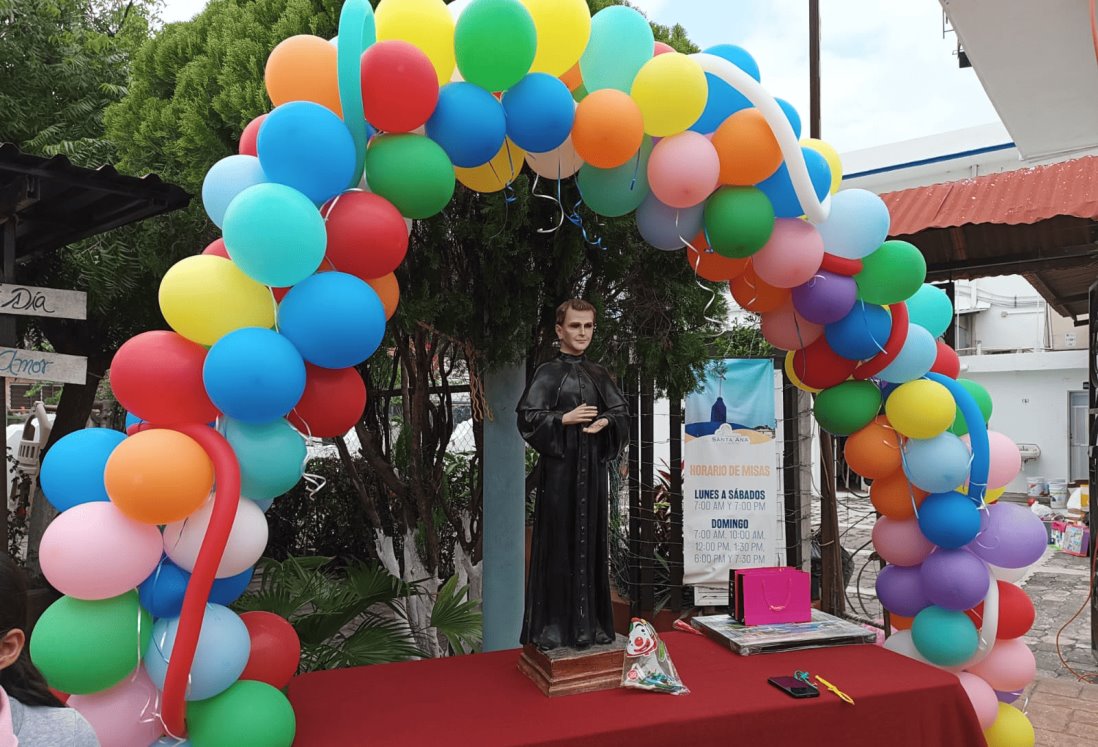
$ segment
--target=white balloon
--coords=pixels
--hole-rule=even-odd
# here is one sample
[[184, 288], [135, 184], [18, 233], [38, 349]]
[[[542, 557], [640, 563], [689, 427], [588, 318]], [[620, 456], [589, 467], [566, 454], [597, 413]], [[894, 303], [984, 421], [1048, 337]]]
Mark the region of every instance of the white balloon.
[[577, 153], [572, 143], [571, 136], [568, 136], [561, 145], [550, 151], [542, 153], [536, 153], [528, 152], [526, 159], [532, 170], [543, 178], [553, 180], [569, 178], [575, 174], [585, 162]]
[[[222, 559], [215, 574], [216, 578], [225, 578], [242, 573], [258, 561], [266, 547], [268, 536], [268, 526], [262, 509], [251, 500], [239, 499], [235, 517]], [[165, 552], [174, 563], [189, 572], [193, 571], [202, 543], [206, 535], [215, 502], [211, 500], [185, 519], [165, 526], [163, 537]]]
[[1027, 566], [1020, 568], [1005, 568], [989, 564], [989, 568], [994, 578], [1011, 583], [1016, 583], [1023, 579], [1033, 566]]
[[933, 665], [920, 654], [916, 647], [910, 630], [901, 630], [894, 633], [884, 641], [883, 647], [889, 650], [914, 660]]

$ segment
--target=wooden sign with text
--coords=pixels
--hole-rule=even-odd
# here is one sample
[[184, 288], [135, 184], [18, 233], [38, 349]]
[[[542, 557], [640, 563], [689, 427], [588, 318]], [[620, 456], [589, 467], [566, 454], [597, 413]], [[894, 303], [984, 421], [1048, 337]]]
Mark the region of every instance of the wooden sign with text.
[[0, 377], [77, 384], [82, 385], [86, 383], [87, 371], [87, 361], [85, 357], [38, 351], [30, 351], [0, 346]]
[[85, 320], [87, 301], [85, 292], [42, 288], [14, 284], [0, 283], [0, 314], [10, 314], [48, 318], [55, 318]]

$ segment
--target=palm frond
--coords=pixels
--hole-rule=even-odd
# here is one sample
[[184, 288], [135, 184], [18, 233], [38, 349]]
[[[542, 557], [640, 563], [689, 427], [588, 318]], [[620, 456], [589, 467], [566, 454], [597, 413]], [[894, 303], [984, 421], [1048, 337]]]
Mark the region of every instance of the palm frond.
[[456, 575], [450, 578], [439, 590], [431, 613], [431, 626], [437, 629], [446, 639], [455, 653], [467, 653], [480, 647], [483, 635], [483, 616], [476, 601], [468, 599], [468, 585], [458, 588]]

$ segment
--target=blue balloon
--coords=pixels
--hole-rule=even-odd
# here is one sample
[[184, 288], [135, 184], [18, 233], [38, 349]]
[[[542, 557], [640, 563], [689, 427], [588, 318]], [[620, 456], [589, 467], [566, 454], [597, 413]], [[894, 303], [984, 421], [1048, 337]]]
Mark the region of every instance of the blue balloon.
[[301, 192], [281, 184], [263, 184], [250, 187], [235, 198], [226, 212], [223, 236], [229, 256], [243, 272], [258, 282], [273, 287], [289, 287], [309, 276], [320, 266], [326, 252], [327, 234], [324, 220], [316, 206]]
[[[751, 102], [741, 93], [720, 78], [710, 73], [706, 73], [708, 89], [707, 103], [700, 117], [689, 129], [704, 134], [712, 133], [733, 113], [752, 106]], [[741, 47], [729, 44], [721, 44], [705, 49], [705, 53], [715, 55], [731, 62], [756, 80], [760, 80], [759, 68], [753, 57]]]
[[204, 178], [201, 195], [204, 208], [211, 221], [220, 228], [223, 224], [225, 211], [233, 199], [241, 192], [249, 187], [268, 182], [258, 157], [247, 155], [233, 155], [222, 159], [211, 167]]
[[971, 455], [966, 445], [954, 434], [947, 431], [929, 439], [908, 439], [903, 446], [903, 469], [909, 480], [919, 488], [929, 493], [942, 493], [954, 490], [967, 480]]
[[649, 193], [635, 213], [636, 224], [641, 237], [655, 248], [666, 251], [682, 249], [686, 242], [691, 240], [702, 230], [704, 221], [704, 202], [696, 206], [685, 209], [672, 208], [659, 201], [654, 194]]
[[[875, 251], [887, 238], [890, 225], [890, 216], [887, 207], [878, 195], [863, 189], [847, 189], [832, 195], [830, 212], [827, 220], [816, 225], [824, 244], [825, 251], [836, 256], [852, 259], [861, 259]], [[948, 316], [952, 319], [952, 305]]]
[[263, 500], [258, 500], [254, 501], [261, 509], [265, 514], [267, 512], [273, 503], [273, 499], [267, 499]]
[[241, 495], [253, 500], [261, 500], [277, 497], [292, 488], [303, 475], [306, 452], [304, 438], [284, 419], [278, 419], [263, 423], [245, 423], [228, 418], [225, 423], [224, 436], [234, 450], [241, 471]]
[[941, 374], [933, 372], [926, 374], [926, 378], [941, 384], [949, 390], [969, 426], [970, 446], [972, 457], [970, 468], [970, 483], [968, 491], [969, 499], [976, 505], [981, 505], [986, 490], [990, 463], [990, 449], [987, 431], [987, 425], [976, 401], [969, 390], [955, 380]]
[[[772, 201], [776, 217], [796, 218], [805, 213], [795, 193], [787, 165], [784, 161], [775, 173], [756, 186]], [[802, 151], [816, 196], [821, 202], [829, 193], [831, 176], [830, 167], [822, 154], [810, 148], [802, 147]]]
[[367, 283], [352, 275], [338, 272], [326, 272], [312, 276], [293, 287], [278, 306], [278, 324], [281, 334], [291, 341], [305, 360], [320, 367], [332, 369], [347, 368], [361, 363], [372, 355], [383, 339], [386, 320], [383, 305], [376, 293]]
[[[190, 673], [190, 680], [186, 695], [188, 701], [204, 700], [223, 692], [239, 678], [249, 659], [251, 642], [247, 627], [236, 613], [221, 605], [207, 604], [203, 618], [199, 638]], [[167, 668], [174, 645], [179, 619], [162, 618], [153, 625], [151, 640], [145, 653], [144, 664], [149, 676], [159, 689], [163, 688]]]
[[446, 153], [456, 167], [469, 168], [481, 165], [492, 159], [503, 146], [507, 130], [507, 123], [503, 105], [492, 94], [476, 85], [465, 82], [454, 82], [441, 87], [435, 110], [426, 124], [426, 135], [437, 143]]
[[283, 417], [290, 412], [300, 399], [305, 387], [305, 366], [299, 353], [288, 339], [270, 330], [252, 327], [236, 330], [222, 337], [208, 352], [203, 369], [203, 381], [208, 395], [220, 411], [233, 418], [250, 423], [263, 423]]
[[937, 354], [937, 345], [933, 336], [924, 328], [916, 324], [910, 324], [907, 337], [904, 344], [896, 358], [877, 375], [880, 379], [895, 383], [902, 383], [923, 377], [933, 367]]
[[174, 618], [180, 615], [187, 586], [191, 575], [164, 556], [149, 577], [138, 586], [140, 605], [156, 618]]
[[254, 566], [234, 576], [214, 580], [209, 597], [209, 603], [227, 606], [238, 600], [248, 588], [254, 573]]
[[309, 101], [293, 101], [277, 107], [268, 115], [259, 131], [257, 142], [258, 159], [269, 181], [291, 187], [304, 194], [315, 203], [320, 204], [353, 186], [356, 154], [352, 136], [340, 118], [324, 106]]
[[784, 99], [776, 98], [775, 100], [784, 112], [794, 132], [795, 136], [800, 139], [802, 131], [802, 122], [799, 114], [794, 106]]
[[843, 319], [825, 326], [825, 334], [828, 344], [835, 353], [850, 360], [864, 360], [883, 352], [891, 331], [891, 315], [882, 307], [859, 300]]
[[149, 747], [192, 747], [192, 743], [188, 740], [181, 741], [173, 737], [165, 736], [149, 745]]
[[84, 503], [109, 500], [104, 481], [104, 472], [107, 461], [115, 448], [126, 438], [126, 434], [112, 429], [100, 428], [86, 428], [69, 434], [58, 440], [48, 451], [42, 462], [40, 474], [40, 481], [43, 492], [51, 504], [60, 512]]
[[970, 542], [980, 530], [981, 521], [980, 512], [976, 505], [970, 498], [955, 491], [951, 491], [929, 495], [919, 507], [918, 518], [920, 529], [926, 538], [935, 544], [948, 549], [956, 549]]
[[508, 137], [522, 149], [536, 153], [548, 152], [560, 146], [569, 136], [574, 120], [576, 106], [568, 87], [558, 78], [541, 72], [529, 74], [503, 95], [502, 102], [506, 115]]
[[135, 414], [127, 412], [125, 418], [123, 431], [127, 431], [134, 426], [146, 422]]

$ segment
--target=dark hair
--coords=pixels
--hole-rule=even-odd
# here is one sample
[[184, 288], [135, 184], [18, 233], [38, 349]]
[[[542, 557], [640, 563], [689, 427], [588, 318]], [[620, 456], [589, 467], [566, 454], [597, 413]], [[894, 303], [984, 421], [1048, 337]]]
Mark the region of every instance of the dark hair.
[[596, 313], [596, 308], [590, 303], [585, 300], [576, 298], [566, 300], [556, 308], [556, 324], [563, 325], [567, 311], [570, 309], [579, 312], [587, 312]]
[[[30, 660], [29, 645], [25, 645], [18, 658], [12, 665], [0, 671], [0, 686], [12, 697], [26, 705], [59, 707], [63, 704], [50, 692], [43, 676]], [[25, 581], [21, 570], [6, 552], [0, 552], [0, 638], [13, 629], [27, 630], [27, 598]]]

